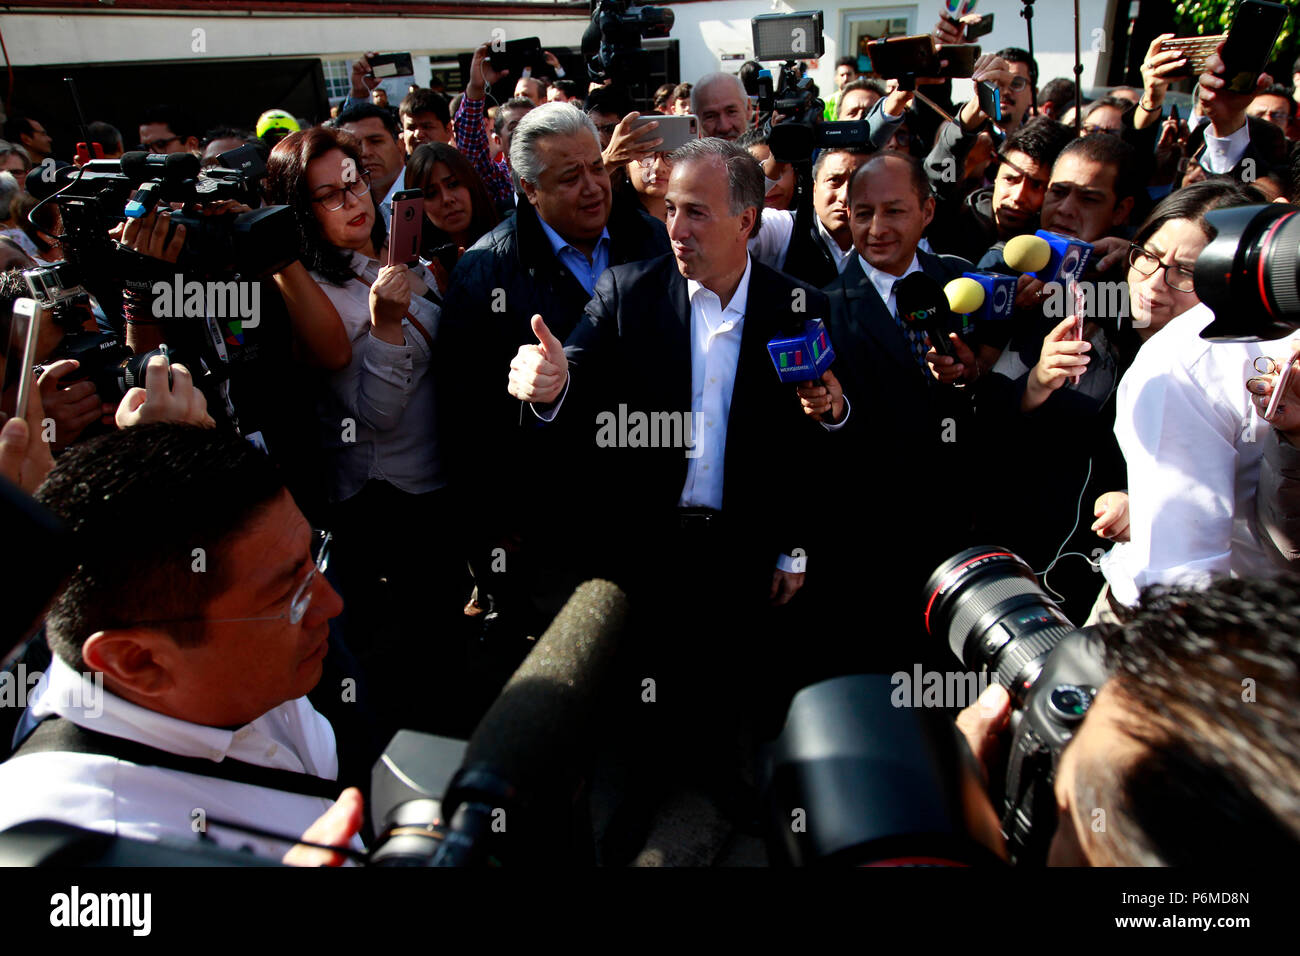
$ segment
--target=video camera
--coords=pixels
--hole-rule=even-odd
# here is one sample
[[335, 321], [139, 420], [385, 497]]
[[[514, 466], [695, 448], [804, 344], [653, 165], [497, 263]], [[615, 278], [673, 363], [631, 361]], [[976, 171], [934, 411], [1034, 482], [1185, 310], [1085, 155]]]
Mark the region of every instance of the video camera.
[[592, 0], [591, 19], [582, 37], [581, 48], [591, 80], [599, 82], [607, 78], [625, 86], [645, 68], [645, 53], [641, 43], [642, 39], [668, 37], [676, 16], [672, 10], [660, 7], [635, 5], [629, 0]]
[[1259, 341], [1280, 338], [1300, 327], [1300, 214], [1300, 206], [1275, 203], [1215, 209], [1206, 213], [1206, 220], [1216, 234], [1198, 257], [1194, 271], [1194, 286], [1197, 297], [1213, 311], [1216, 317], [1200, 334], [1211, 341]]

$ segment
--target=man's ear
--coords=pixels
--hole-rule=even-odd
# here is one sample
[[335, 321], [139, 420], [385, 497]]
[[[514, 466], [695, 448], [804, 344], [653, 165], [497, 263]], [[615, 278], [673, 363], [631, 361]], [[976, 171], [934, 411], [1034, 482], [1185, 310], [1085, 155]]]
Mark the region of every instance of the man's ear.
[[922, 206], [923, 228], [929, 225], [933, 219], [935, 210], [935, 200], [933, 196], [928, 196]]
[[524, 192], [525, 196], [532, 205], [536, 207], [538, 205], [537, 200], [537, 189], [536, 185], [527, 181], [520, 177], [520, 185]]
[[1115, 213], [1112, 219], [1111, 227], [1117, 227], [1126, 222], [1131, 212], [1134, 202], [1134, 198], [1130, 196], [1116, 203], [1115, 209]]
[[178, 663], [177, 656], [179, 649], [173, 640], [161, 631], [146, 627], [136, 627], [94, 632], [85, 642], [82, 649], [82, 658], [88, 668], [104, 674], [105, 680], [118, 692], [124, 690], [137, 697], [159, 697], [174, 686], [173, 673]]
[[741, 218], [741, 231], [747, 243], [749, 240], [756, 221], [760, 214], [758, 207], [747, 207], [742, 211]]
[[185, 151], [201, 154], [201, 150], [199, 141], [197, 137], [191, 135], [185, 139]]

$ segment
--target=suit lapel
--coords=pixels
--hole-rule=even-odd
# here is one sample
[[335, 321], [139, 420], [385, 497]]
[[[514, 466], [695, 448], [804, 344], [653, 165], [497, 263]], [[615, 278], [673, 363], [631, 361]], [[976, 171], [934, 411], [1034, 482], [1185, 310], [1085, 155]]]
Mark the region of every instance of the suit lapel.
[[873, 283], [869, 280], [855, 256], [842, 275], [848, 304], [846, 320], [853, 329], [873, 342], [896, 362], [908, 366], [915, 366], [916, 361], [913, 357], [908, 343]]
[[673, 397], [679, 402], [674, 407], [690, 410], [692, 397], [692, 344], [691, 311], [686, 282], [678, 270], [674, 256], [666, 256], [661, 274], [665, 280], [668, 308], [660, 307], [656, 310], [665, 326], [666, 347], [664, 355], [670, 366], [667, 371], [672, 382]]

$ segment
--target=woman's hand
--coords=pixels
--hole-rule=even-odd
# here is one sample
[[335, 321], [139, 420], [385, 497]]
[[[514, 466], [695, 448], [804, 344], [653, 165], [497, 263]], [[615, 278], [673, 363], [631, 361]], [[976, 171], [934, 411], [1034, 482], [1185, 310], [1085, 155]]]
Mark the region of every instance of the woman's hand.
[[411, 297], [411, 291], [406, 264], [382, 267], [376, 280], [371, 286], [369, 300], [373, 334], [382, 340], [397, 345], [405, 344], [404, 334], [401, 328], [402, 320], [408, 310]]
[[[1295, 369], [1270, 425], [1291, 443], [1300, 448], [1300, 373], [1300, 369]], [[1246, 384], [1247, 389], [1252, 395], [1259, 414], [1262, 418], [1277, 385], [1280, 374], [1285, 366], [1279, 360], [1270, 360], [1273, 371], [1268, 375], [1249, 378]], [[1300, 338], [1291, 341], [1292, 363], [1300, 361]]]
[[1125, 491], [1115, 491], [1105, 493], [1098, 497], [1094, 505], [1094, 515], [1097, 519], [1091, 527], [1092, 531], [1102, 538], [1119, 542], [1129, 542], [1129, 494]]
[[1069, 379], [1086, 371], [1090, 359], [1086, 354], [1092, 347], [1089, 342], [1076, 340], [1071, 337], [1078, 318], [1072, 315], [1061, 321], [1045, 338], [1039, 360], [1029, 374], [1028, 381], [1021, 404], [1021, 411], [1030, 411], [1042, 405], [1054, 391], [1061, 388]]

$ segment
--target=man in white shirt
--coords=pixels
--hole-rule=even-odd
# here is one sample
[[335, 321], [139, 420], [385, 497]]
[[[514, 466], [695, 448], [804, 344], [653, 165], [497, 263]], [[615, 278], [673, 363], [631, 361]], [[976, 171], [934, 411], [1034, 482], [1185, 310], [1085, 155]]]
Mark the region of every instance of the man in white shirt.
[[[55, 659], [39, 683], [15, 737], [24, 738], [14, 757], [0, 765], [0, 830], [28, 820], [50, 819], [137, 839], [194, 842], [205, 839], [279, 859], [291, 843], [252, 836], [217, 823], [226, 820], [294, 837], [329, 811], [342, 790], [334, 729], [304, 696], [320, 681], [329, 638], [328, 621], [342, 610], [342, 601], [319, 571], [323, 561], [312, 531], [265, 456], [238, 437], [191, 426], [158, 423], [125, 429], [70, 448], [39, 491], [40, 500], [71, 527], [82, 562], [49, 611], [45, 632]], [[344, 795], [356, 818], [349, 833], [355, 849], [360, 794]], [[127, 521], [138, 522], [139, 534], [123, 534]]]

